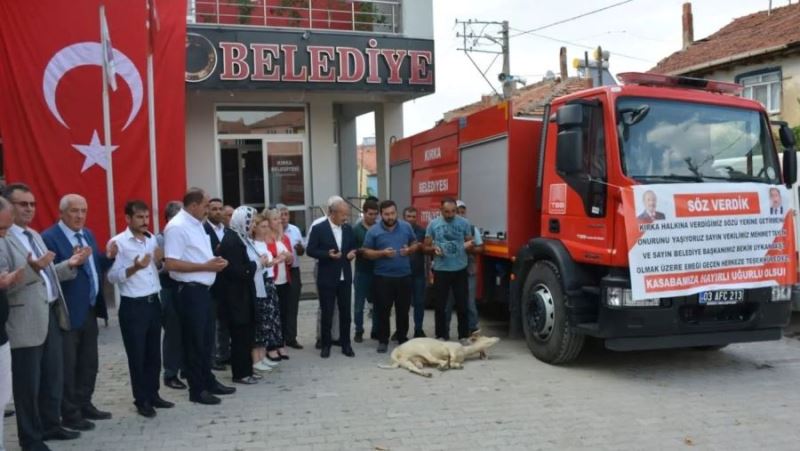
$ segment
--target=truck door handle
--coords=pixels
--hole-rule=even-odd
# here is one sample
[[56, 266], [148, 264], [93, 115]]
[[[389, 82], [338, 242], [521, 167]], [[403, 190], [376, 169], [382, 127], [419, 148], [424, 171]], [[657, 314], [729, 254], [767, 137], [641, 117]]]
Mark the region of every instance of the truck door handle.
[[557, 219], [551, 218], [553, 219], [549, 219], [548, 226], [549, 232], [552, 233], [560, 233], [560, 223], [559, 219]]

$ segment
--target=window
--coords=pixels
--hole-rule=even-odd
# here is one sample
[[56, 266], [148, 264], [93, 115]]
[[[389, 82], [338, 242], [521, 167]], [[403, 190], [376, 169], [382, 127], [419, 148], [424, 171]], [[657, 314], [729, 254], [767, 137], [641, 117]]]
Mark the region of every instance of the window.
[[303, 107], [255, 108], [244, 110], [240, 107], [218, 107], [217, 112], [217, 128], [218, 134], [301, 134], [305, 133], [305, 111]]
[[750, 73], [741, 75], [736, 77], [736, 81], [744, 87], [742, 95], [743, 97], [759, 101], [763, 104], [769, 113], [779, 113], [781, 108], [781, 74], [780, 70], [770, 70], [768, 71], [760, 71], [757, 73]]

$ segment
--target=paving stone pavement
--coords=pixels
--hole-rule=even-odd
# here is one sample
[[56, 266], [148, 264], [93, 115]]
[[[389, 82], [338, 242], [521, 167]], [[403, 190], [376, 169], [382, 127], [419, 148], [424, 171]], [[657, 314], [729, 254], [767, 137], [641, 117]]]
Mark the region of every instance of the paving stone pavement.
[[[113, 420], [97, 422], [97, 428], [74, 441], [47, 443], [54, 450], [403, 450], [670, 449], [767, 450], [800, 448], [798, 409], [800, 405], [800, 341], [791, 337], [778, 342], [733, 345], [720, 352], [685, 350], [613, 354], [594, 343], [575, 365], [553, 367], [534, 360], [522, 340], [505, 340], [493, 348], [488, 361], [468, 361], [464, 370], [437, 373], [429, 380], [401, 370], [380, 370], [376, 364], [388, 361], [388, 356], [376, 354], [374, 341], [354, 345], [356, 358], [346, 358], [335, 347], [330, 358], [323, 361], [313, 347], [316, 302], [302, 302], [300, 315], [301, 341], [307, 348], [291, 353], [291, 359], [257, 385], [241, 387], [216, 407], [190, 404], [187, 392], [162, 388], [162, 396], [177, 403], [173, 410], [161, 410], [155, 419], [141, 418], [133, 410], [125, 356], [115, 315], [108, 328], [101, 327], [100, 371], [94, 403], [113, 412]], [[18, 450], [14, 418], [5, 419], [6, 445], [9, 450]], [[485, 320], [482, 326], [487, 335], [504, 333], [500, 323]], [[230, 372], [218, 373], [222, 382], [230, 382]], [[426, 331], [432, 327], [433, 319], [429, 310]]]

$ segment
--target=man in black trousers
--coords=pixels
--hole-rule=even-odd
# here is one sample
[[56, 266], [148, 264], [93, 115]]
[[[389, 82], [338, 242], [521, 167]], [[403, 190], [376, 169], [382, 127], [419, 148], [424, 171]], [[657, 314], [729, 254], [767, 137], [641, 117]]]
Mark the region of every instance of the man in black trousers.
[[148, 230], [149, 224], [149, 207], [143, 201], [133, 200], [125, 204], [125, 216], [128, 226], [125, 231], [112, 238], [107, 248], [116, 254], [116, 259], [108, 274], [108, 281], [119, 286], [121, 298], [119, 309], [119, 320], [123, 341], [127, 356], [133, 394], [137, 411], [140, 415], [150, 418], [156, 415], [155, 408], [171, 408], [175, 405], [161, 398], [158, 393], [161, 362], [160, 344], [161, 338], [161, 309], [159, 296], [160, 286], [157, 267], [161, 264], [163, 252], [158, 246], [156, 239]]
[[349, 205], [340, 198], [331, 203], [327, 220], [320, 223], [312, 228], [306, 252], [309, 256], [318, 260], [317, 284], [321, 315], [321, 358], [329, 358], [332, 343], [331, 332], [334, 305], [338, 306], [340, 334], [339, 338], [343, 354], [349, 357], [355, 356], [350, 343], [351, 301], [352, 267], [350, 263], [356, 256], [355, 240], [352, 229], [346, 222], [349, 215]]
[[[215, 318], [211, 332], [212, 340], [212, 369], [219, 371], [225, 370], [224, 365], [230, 361], [230, 337], [228, 329], [228, 314], [226, 305], [223, 301], [226, 291], [224, 277], [217, 277], [210, 290]], [[222, 199], [212, 197], [209, 201], [207, 219], [203, 224], [205, 231], [209, 238], [213, 254], [218, 257], [220, 245], [225, 232], [228, 228], [224, 221], [224, 205]]]
[[189, 384], [190, 401], [203, 404], [219, 404], [221, 400], [214, 395], [225, 395], [234, 393], [236, 388], [224, 386], [217, 381], [211, 370], [212, 336], [210, 331], [214, 317], [209, 289], [213, 284], [217, 274], [227, 266], [227, 262], [223, 258], [214, 256], [202, 222], [206, 217], [209, 197], [202, 189], [192, 188], [184, 195], [183, 208], [170, 222], [165, 229], [165, 264], [171, 278], [177, 282], [176, 308], [180, 321], [183, 335], [184, 361], [185, 370]]

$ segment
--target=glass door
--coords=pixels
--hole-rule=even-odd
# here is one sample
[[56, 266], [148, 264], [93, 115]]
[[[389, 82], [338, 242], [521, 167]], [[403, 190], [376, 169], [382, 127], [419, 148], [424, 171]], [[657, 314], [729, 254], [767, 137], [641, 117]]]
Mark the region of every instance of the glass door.
[[263, 162], [264, 148], [264, 140], [260, 138], [249, 138], [245, 139], [219, 139], [220, 158], [222, 178], [222, 194], [224, 203], [233, 206], [248, 205], [260, 209], [265, 208], [266, 188], [264, 166]]
[[303, 230], [305, 226], [305, 196], [304, 145], [304, 137], [299, 136], [267, 137], [265, 142], [266, 154], [265, 166], [267, 167], [268, 179], [268, 196], [270, 205], [283, 204], [290, 209], [290, 222], [295, 224]]

